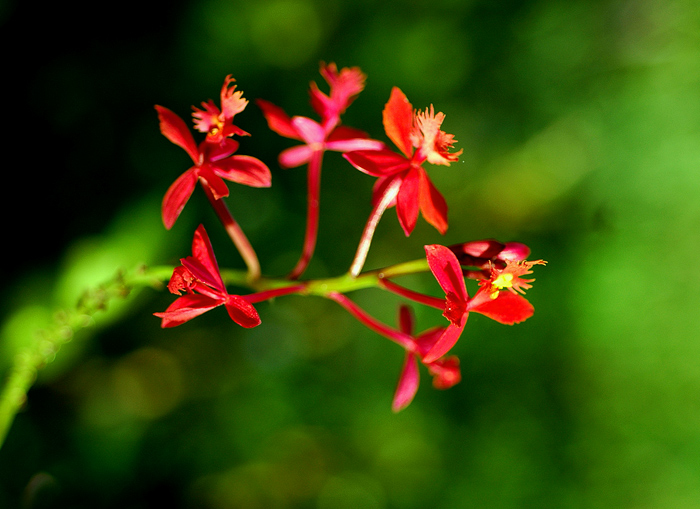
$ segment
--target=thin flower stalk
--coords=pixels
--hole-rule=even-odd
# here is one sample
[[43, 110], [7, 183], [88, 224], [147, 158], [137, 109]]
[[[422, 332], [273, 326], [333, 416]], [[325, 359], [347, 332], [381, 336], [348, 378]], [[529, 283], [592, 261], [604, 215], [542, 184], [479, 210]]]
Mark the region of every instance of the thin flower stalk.
[[414, 351], [418, 348], [414, 340], [409, 334], [393, 328], [379, 321], [370, 315], [363, 309], [342, 293], [335, 292], [329, 292], [327, 295], [328, 298], [335, 301], [348, 311], [354, 317], [364, 325], [372, 330], [398, 344], [408, 350]]
[[391, 182], [387, 189], [375, 204], [369, 217], [362, 235], [353, 261], [350, 268], [349, 272], [353, 277], [357, 277], [361, 272], [367, 257], [376, 228], [384, 212], [395, 200], [400, 188], [400, 182], [396, 180]]
[[323, 152], [319, 150], [313, 152], [308, 164], [307, 179], [307, 210], [305, 234], [302, 252], [298, 261], [288, 277], [294, 280], [299, 278], [305, 271], [314, 253], [317, 239], [320, 207], [321, 167], [322, 169]]
[[234, 218], [225, 202], [221, 199], [216, 199], [209, 187], [203, 186], [206, 195], [216, 214], [245, 263], [248, 271], [247, 279], [253, 281], [257, 279], [261, 276], [261, 269], [256, 252], [238, 223]]

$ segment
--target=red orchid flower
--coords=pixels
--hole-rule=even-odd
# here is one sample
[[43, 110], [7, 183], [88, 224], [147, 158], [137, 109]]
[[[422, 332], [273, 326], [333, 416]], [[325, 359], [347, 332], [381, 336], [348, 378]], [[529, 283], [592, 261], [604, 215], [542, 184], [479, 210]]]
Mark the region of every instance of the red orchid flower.
[[[162, 217], [166, 229], [172, 228], [199, 181], [216, 200], [229, 195], [229, 190], [223, 179], [253, 187], [269, 187], [271, 183], [271, 175], [267, 166], [257, 158], [244, 155], [231, 155], [238, 149], [239, 143], [227, 137], [236, 134], [248, 134], [231, 124], [233, 115], [248, 103], [235, 93], [222, 90], [223, 111], [219, 111], [213, 103], [203, 104], [206, 111], [195, 109], [195, 123], [198, 129], [208, 131], [207, 138], [197, 146], [191, 133], [182, 119], [169, 109], [156, 105], [162, 134], [172, 142], [185, 150], [191, 158], [194, 165], [174, 181], [166, 192], [162, 205]], [[223, 88], [226, 89], [229, 77]]]
[[[524, 321], [534, 313], [534, 308], [523, 296], [525, 290], [531, 288], [532, 279], [522, 279], [521, 276], [532, 273], [532, 266], [547, 263], [542, 260], [529, 262], [523, 261], [506, 260], [504, 269], [492, 266], [489, 278], [479, 281], [479, 289], [473, 298], [469, 297], [459, 261], [455, 255], [449, 248], [439, 245], [427, 245], [425, 249], [429, 267], [446, 295], [445, 305], [443, 315], [451, 322], [422, 361], [428, 363], [433, 362], [448, 352], [457, 341], [463, 330], [470, 312], [477, 312], [501, 323], [510, 325]], [[504, 293], [499, 290], [510, 290]]]
[[320, 72], [330, 86], [330, 96], [321, 92], [315, 82], [311, 83], [310, 93], [312, 106], [322, 119], [320, 123], [307, 117], [299, 116], [289, 117], [283, 109], [267, 101], [258, 98], [256, 102], [261, 109], [271, 130], [282, 136], [304, 142], [304, 144], [284, 150], [279, 156], [279, 164], [284, 168], [296, 167], [309, 162], [313, 154], [327, 150], [342, 152], [357, 150], [374, 150], [385, 147], [383, 143], [376, 140], [368, 139], [368, 135], [360, 130], [340, 125], [340, 116], [363, 89], [366, 77], [358, 67], [343, 68], [339, 73], [334, 63], [326, 65], [322, 62]]
[[398, 193], [390, 206], [396, 205], [399, 222], [407, 237], [413, 231], [420, 210], [426, 220], [443, 235], [448, 227], [446, 202], [441, 194], [433, 185], [422, 166], [425, 161], [438, 165], [449, 165], [457, 160], [462, 150], [453, 153], [449, 152], [455, 142], [453, 135], [443, 132], [440, 128], [445, 116], [443, 113], [435, 113], [432, 105], [424, 111], [415, 111], [405, 95], [398, 87], [394, 87], [383, 111], [383, 123], [387, 135], [400, 150], [402, 155], [386, 149], [369, 152], [362, 150], [348, 153], [343, 155], [354, 167], [363, 172], [379, 178], [374, 187], [373, 202], [378, 203], [386, 192]]
[[222, 279], [212, 246], [204, 227], [200, 225], [195, 232], [192, 245], [192, 256], [181, 259], [182, 265], [175, 269], [168, 286], [171, 293], [180, 295], [183, 290], [187, 293], [176, 299], [163, 313], [153, 313], [162, 319], [161, 326], [165, 328], [178, 326], [216, 307], [224, 305], [233, 321], [242, 326], [248, 328], [255, 327], [261, 323], [260, 317], [251, 303], [241, 296], [228, 294]]
[[243, 91], [235, 91], [236, 86], [228, 87], [236, 81], [229, 74], [225, 79], [220, 94], [221, 109], [218, 108], [211, 99], [206, 102], [201, 102], [203, 109], [200, 109], [193, 106], [194, 113], [192, 115], [194, 119], [195, 128], [202, 133], [207, 133], [207, 142], [212, 143], [219, 143], [224, 139], [233, 135], [246, 136], [250, 136], [247, 132], [234, 125], [233, 120], [234, 116], [244, 110], [249, 102], [242, 97]]
[[[416, 351], [406, 350], [406, 355], [392, 403], [392, 411], [397, 412], [408, 406], [416, 394], [419, 384], [418, 359], [424, 357], [432, 348], [441, 336], [445, 329], [444, 327], [435, 327], [421, 334], [415, 338]], [[433, 386], [437, 389], [448, 389], [461, 381], [461, 375], [459, 367], [459, 360], [455, 355], [445, 358], [441, 358], [429, 363], [424, 363], [433, 377]], [[409, 306], [401, 305], [399, 312], [399, 320], [400, 330], [409, 335], [413, 334], [414, 318]]]

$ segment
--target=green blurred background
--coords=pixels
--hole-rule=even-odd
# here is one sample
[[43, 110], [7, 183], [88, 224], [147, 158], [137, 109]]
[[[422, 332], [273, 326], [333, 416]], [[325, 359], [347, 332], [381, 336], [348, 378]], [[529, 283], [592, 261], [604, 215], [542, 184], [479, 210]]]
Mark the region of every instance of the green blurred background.
[[[524, 242], [549, 265], [536, 268], [537, 283], [527, 296], [537, 309], [531, 320], [511, 328], [474, 315], [454, 351], [461, 359], [463, 382], [448, 391], [433, 390], [426, 372], [413, 404], [398, 415], [389, 410], [403, 355], [399, 348], [364, 328], [333, 303], [314, 298], [288, 297], [258, 306], [264, 325], [248, 331], [237, 327], [218, 309], [173, 330], [161, 330], [153, 312], [165, 309], [172, 296], [148, 289], [94, 317], [96, 322], [64, 347], [39, 377], [0, 451], [0, 507], [5, 508], [425, 508], [700, 508], [700, 275], [693, 272], [700, 246], [700, 7], [695, 0], [488, 1], [178, 0], [159, 5], [132, 1], [97, 5], [0, 1], [0, 25], [5, 73], [5, 175], [5, 287], [1, 311], [0, 373], [5, 377], [16, 352], [38, 340], [35, 331], [50, 322], [56, 309], [71, 307], [82, 291], [140, 263], [172, 264], [188, 253], [192, 231], [201, 221], [208, 228], [221, 266], [243, 267], [199, 192], [171, 232], [163, 230], [158, 209], [167, 186], [189, 165], [187, 155], [160, 135], [153, 105], [159, 103], [186, 117], [192, 104], [217, 96], [224, 76], [232, 73], [251, 104], [236, 122], [254, 136], [242, 141], [240, 152], [260, 157], [273, 171], [273, 188], [264, 190], [232, 185], [229, 205], [258, 250], [264, 274], [283, 275], [295, 264], [304, 234], [305, 170], [279, 170], [275, 157], [293, 143], [270, 132], [252, 99], [265, 98], [295, 114], [313, 116], [307, 93], [309, 80], [328, 90], [318, 72], [319, 60], [360, 67], [369, 75], [366, 88], [344, 116], [344, 122], [385, 140], [380, 113], [394, 84], [420, 109], [434, 103], [464, 151], [460, 163], [428, 170], [450, 206], [450, 228], [444, 239], [421, 219], [412, 237], [404, 238], [392, 209], [380, 224], [366, 268], [422, 257], [422, 245], [493, 237]], [[372, 181], [332, 152], [325, 158], [319, 243], [308, 277], [340, 275], [348, 268], [367, 215]], [[370, 289], [351, 296], [383, 321], [394, 323], [399, 299]], [[443, 323], [438, 311], [417, 308], [419, 329]], [[440, 294], [430, 277], [413, 277], [405, 283]]]

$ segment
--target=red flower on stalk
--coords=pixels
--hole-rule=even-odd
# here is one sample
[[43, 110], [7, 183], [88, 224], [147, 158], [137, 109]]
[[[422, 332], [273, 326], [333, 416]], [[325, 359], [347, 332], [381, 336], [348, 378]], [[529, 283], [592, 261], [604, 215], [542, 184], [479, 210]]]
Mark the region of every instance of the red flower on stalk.
[[224, 305], [233, 321], [242, 326], [248, 328], [255, 327], [261, 323], [260, 317], [251, 303], [241, 296], [228, 294], [223, 283], [211, 243], [204, 228], [201, 224], [195, 232], [192, 245], [192, 256], [181, 259], [182, 265], [175, 269], [168, 285], [170, 292], [179, 296], [183, 290], [187, 293], [176, 299], [163, 313], [153, 313], [162, 319], [161, 326], [166, 328], [180, 325], [216, 307]]
[[[402, 369], [392, 403], [392, 411], [397, 412], [408, 406], [416, 394], [419, 384], [418, 358], [422, 359], [432, 348], [441, 336], [445, 329], [444, 327], [435, 327], [415, 337], [416, 351], [411, 351], [407, 349]], [[447, 389], [457, 384], [462, 379], [459, 367], [459, 359], [455, 356], [445, 357], [427, 363], [423, 362], [433, 377], [433, 386], [437, 389]], [[414, 324], [414, 318], [410, 307], [402, 305], [399, 311], [399, 320], [400, 330], [411, 336]]]
[[407, 237], [413, 231], [420, 211], [425, 219], [441, 233], [445, 233], [448, 227], [446, 202], [440, 193], [431, 182], [422, 166], [425, 160], [432, 164], [449, 166], [452, 162], [456, 162], [462, 150], [453, 153], [449, 152], [455, 142], [453, 135], [443, 132], [440, 128], [445, 116], [442, 112], [436, 114], [432, 105], [424, 111], [415, 111], [405, 95], [398, 87], [394, 87], [383, 111], [383, 123], [387, 135], [399, 149], [402, 155], [386, 149], [375, 151], [355, 151], [343, 155], [357, 169], [372, 176], [379, 177], [374, 187], [373, 202], [377, 203], [386, 192], [398, 192], [392, 205], [396, 205], [399, 222]]
[[304, 144], [284, 150], [279, 154], [279, 164], [284, 168], [296, 167], [309, 162], [315, 152], [321, 152], [328, 150], [343, 152], [358, 150], [374, 150], [385, 147], [383, 143], [376, 140], [368, 139], [368, 135], [360, 130], [340, 125], [340, 116], [363, 89], [366, 77], [358, 67], [344, 68], [338, 72], [336, 65], [332, 63], [327, 65], [322, 62], [320, 72], [330, 87], [330, 96], [321, 92], [314, 81], [310, 85], [311, 105], [321, 118], [320, 122], [301, 116], [289, 117], [282, 108], [262, 99], [256, 101], [266, 119], [271, 130], [282, 136], [304, 142]]
[[201, 132], [207, 132], [207, 138], [198, 146], [184, 121], [176, 114], [167, 108], [156, 105], [162, 134], [172, 142], [185, 150], [195, 164], [179, 177], [167, 190], [162, 203], [162, 216], [165, 227], [169, 229], [173, 226], [199, 181], [216, 200], [229, 195], [229, 191], [224, 179], [241, 184], [256, 187], [270, 187], [271, 177], [268, 167], [259, 159], [244, 155], [231, 155], [238, 149], [239, 143], [228, 136], [249, 134], [232, 124], [233, 116], [244, 108], [247, 103], [239, 93], [228, 89], [231, 78], [227, 77], [221, 93], [222, 111], [211, 102], [203, 104], [204, 110], [195, 109], [194, 118], [195, 125]]
[[[448, 352], [457, 341], [463, 330], [470, 312], [477, 312], [501, 323], [510, 325], [524, 321], [534, 313], [534, 308], [523, 296], [525, 290], [531, 288], [532, 279], [524, 279], [520, 277], [531, 273], [532, 266], [547, 263], [542, 260], [522, 261], [506, 260], [504, 269], [492, 265], [489, 278], [478, 281], [480, 287], [472, 299], [468, 295], [460, 263], [454, 253], [449, 248], [439, 245], [427, 245], [425, 249], [429, 266], [446, 296], [443, 315], [451, 322], [424, 358], [423, 362], [433, 362]], [[510, 291], [500, 292], [505, 289]]]

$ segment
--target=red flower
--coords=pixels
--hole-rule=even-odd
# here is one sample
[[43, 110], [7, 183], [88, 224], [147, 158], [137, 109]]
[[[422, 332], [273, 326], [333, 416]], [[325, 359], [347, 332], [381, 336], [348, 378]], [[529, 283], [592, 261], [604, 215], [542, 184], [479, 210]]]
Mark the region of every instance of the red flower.
[[285, 168], [296, 167], [309, 162], [314, 152], [329, 150], [344, 152], [356, 150], [374, 150], [385, 147], [383, 143], [368, 138], [367, 134], [359, 130], [339, 125], [341, 115], [364, 87], [365, 76], [358, 67], [344, 68], [338, 73], [335, 63], [327, 65], [322, 63], [320, 71], [330, 87], [330, 96], [321, 92], [315, 82], [310, 83], [311, 105], [321, 118], [321, 122], [317, 122], [307, 117], [297, 116], [290, 118], [283, 109], [267, 101], [258, 98], [256, 102], [261, 109], [271, 130], [282, 136], [304, 142], [305, 144], [284, 150], [279, 156], [279, 164]]
[[241, 296], [228, 294], [222, 280], [217, 262], [208, 235], [201, 224], [195, 232], [192, 247], [192, 256], [181, 259], [182, 266], [176, 267], [167, 288], [174, 294], [180, 295], [183, 290], [186, 294], [176, 299], [163, 313], [153, 313], [162, 319], [161, 327], [165, 328], [180, 325], [205, 312], [221, 305], [225, 306], [231, 319], [241, 326], [248, 328], [255, 327], [261, 323], [260, 317], [251, 303]]
[[201, 102], [203, 109], [193, 107], [194, 113], [193, 113], [195, 128], [199, 131], [207, 134], [207, 142], [212, 143], [219, 143], [225, 138], [235, 135], [244, 136], [248, 136], [249, 134], [233, 124], [233, 119], [236, 114], [244, 110], [249, 102], [242, 97], [243, 91], [235, 91], [235, 85], [229, 89], [229, 85], [235, 81], [229, 74], [225, 79], [220, 93], [221, 111], [211, 99], [207, 102]]
[[[427, 363], [434, 361], [449, 351], [457, 341], [463, 330], [470, 312], [478, 312], [501, 323], [510, 325], [524, 321], [534, 313], [534, 307], [522, 296], [533, 280], [521, 279], [521, 276], [532, 273], [531, 269], [533, 265], [547, 263], [541, 260], [531, 262], [523, 261], [506, 260], [504, 269], [492, 266], [489, 278], [479, 281], [479, 289], [472, 299], [468, 296], [459, 260], [449, 248], [439, 245], [429, 245], [425, 247], [429, 267], [441, 287], [446, 292], [445, 306], [443, 315], [451, 322], [440, 337], [422, 360]], [[506, 293], [499, 290], [510, 290]]]
[[[424, 357], [432, 348], [441, 336], [445, 329], [444, 327], [435, 327], [421, 334], [415, 338], [416, 351], [406, 350], [405, 359], [394, 396], [392, 409], [395, 413], [409, 405], [416, 393], [419, 385], [418, 359]], [[454, 356], [440, 358], [428, 363], [424, 363], [433, 377], [433, 386], [437, 389], [448, 389], [461, 381], [458, 358]], [[401, 305], [399, 319], [400, 330], [405, 333], [411, 335], [413, 329], [414, 319], [409, 306]]]
[[162, 203], [162, 216], [165, 227], [169, 229], [173, 226], [192, 193], [199, 180], [216, 200], [229, 195], [229, 190], [223, 179], [254, 187], [269, 187], [271, 183], [270, 171], [264, 163], [256, 158], [244, 155], [231, 155], [237, 150], [239, 143], [227, 137], [236, 134], [248, 134], [232, 124], [233, 116], [244, 108], [247, 101], [243, 100], [240, 93], [227, 88], [232, 79], [227, 77], [221, 92], [222, 110], [218, 109], [212, 102], [203, 103], [204, 110], [195, 109], [194, 115], [196, 128], [207, 133], [206, 139], [197, 146], [191, 133], [182, 119], [169, 109], [156, 105], [161, 131], [170, 141], [184, 149], [195, 164], [179, 177], [167, 190]]
[[445, 117], [443, 113], [435, 113], [432, 105], [423, 112], [414, 110], [411, 104], [399, 88], [394, 87], [383, 112], [383, 123], [387, 135], [399, 149], [403, 155], [385, 149], [376, 151], [355, 151], [343, 155], [358, 170], [379, 178], [374, 187], [373, 201], [377, 203], [385, 192], [389, 192], [399, 184], [397, 195], [392, 205], [396, 205], [398, 219], [407, 237], [413, 231], [420, 210], [426, 220], [444, 235], [447, 229], [447, 206], [443, 197], [433, 185], [422, 166], [425, 160], [432, 164], [449, 165], [457, 160], [462, 151], [453, 153], [449, 152], [455, 142], [454, 136], [439, 130]]

